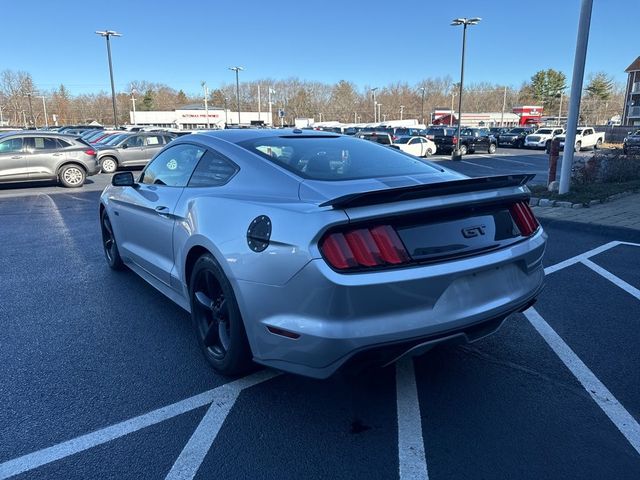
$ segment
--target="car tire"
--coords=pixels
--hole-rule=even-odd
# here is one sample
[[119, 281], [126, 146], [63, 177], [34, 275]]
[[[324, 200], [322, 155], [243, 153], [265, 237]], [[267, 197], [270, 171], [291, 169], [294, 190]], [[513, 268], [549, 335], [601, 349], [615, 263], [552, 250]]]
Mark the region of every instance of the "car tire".
[[101, 213], [101, 224], [103, 247], [108, 266], [114, 270], [123, 270], [125, 266], [120, 255], [111, 223], [106, 211], [106, 210]]
[[574, 151], [576, 152], [580, 152], [581, 150], [581, 141], [577, 141], [579, 142], [576, 142]]
[[601, 139], [598, 139], [595, 145], [594, 144], [594, 149], [600, 149], [602, 145], [602, 143], [603, 143]]
[[458, 149], [460, 154], [461, 155], [463, 156], [470, 152], [469, 151], [466, 145], [462, 144], [464, 145], [460, 145]]
[[100, 160], [100, 164], [102, 172], [108, 174], [115, 173], [118, 167], [118, 161], [113, 157], [109, 156], [105, 156]]
[[434, 153], [431, 148], [428, 148], [426, 152], [426, 157], [428, 157], [434, 154]]
[[70, 164], [62, 167], [59, 173], [59, 180], [61, 184], [65, 187], [70, 188], [77, 188], [81, 187], [84, 183], [86, 178], [86, 173], [84, 169], [78, 165], [74, 164]]
[[252, 368], [251, 352], [246, 335], [244, 325], [232, 287], [218, 263], [212, 255], [208, 253], [199, 257], [193, 268], [189, 283], [189, 291], [192, 321], [200, 347], [206, 359], [219, 374], [226, 375], [238, 375], [246, 372]]
[[488, 153], [490, 154], [494, 154], [496, 151], [496, 145], [492, 143], [490, 143], [488, 149]]

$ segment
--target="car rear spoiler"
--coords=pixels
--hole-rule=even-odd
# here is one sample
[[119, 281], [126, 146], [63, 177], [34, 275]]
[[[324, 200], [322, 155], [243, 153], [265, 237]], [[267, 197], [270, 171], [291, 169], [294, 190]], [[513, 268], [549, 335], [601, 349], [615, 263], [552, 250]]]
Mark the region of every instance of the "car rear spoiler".
[[480, 191], [492, 190], [502, 188], [523, 186], [534, 178], [535, 174], [518, 174], [514, 175], [507, 175], [472, 178], [394, 188], [349, 194], [329, 200], [319, 205], [321, 207], [330, 206], [336, 209], [342, 209], [346, 208], [408, 200], [438, 196]]

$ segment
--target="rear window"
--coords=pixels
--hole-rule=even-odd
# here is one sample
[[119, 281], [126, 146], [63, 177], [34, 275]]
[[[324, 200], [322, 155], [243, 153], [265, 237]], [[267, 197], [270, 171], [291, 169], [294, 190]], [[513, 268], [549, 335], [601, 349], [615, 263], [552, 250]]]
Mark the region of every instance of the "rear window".
[[436, 169], [414, 157], [403, 153], [399, 150], [386, 147], [370, 142], [343, 136], [304, 137], [300, 136], [270, 137], [250, 140], [238, 143], [241, 147], [291, 171], [302, 178], [333, 181], [428, 173], [436, 172]]
[[539, 134], [543, 134], [547, 135], [552, 134], [553, 131], [550, 129], [541, 129], [534, 133]]

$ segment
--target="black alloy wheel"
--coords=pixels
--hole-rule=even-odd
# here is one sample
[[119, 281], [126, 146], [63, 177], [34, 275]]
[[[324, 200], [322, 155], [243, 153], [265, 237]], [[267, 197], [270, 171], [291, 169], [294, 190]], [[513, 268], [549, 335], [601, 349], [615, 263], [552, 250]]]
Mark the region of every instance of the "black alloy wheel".
[[102, 212], [101, 219], [102, 242], [105, 255], [109, 267], [115, 270], [121, 270], [125, 267], [119, 253], [112, 226], [106, 211]]
[[232, 287], [212, 255], [206, 253], [197, 260], [191, 276], [190, 289], [192, 319], [199, 343], [207, 360], [220, 373], [224, 375], [236, 375], [247, 371], [251, 365], [251, 355], [243, 323]]

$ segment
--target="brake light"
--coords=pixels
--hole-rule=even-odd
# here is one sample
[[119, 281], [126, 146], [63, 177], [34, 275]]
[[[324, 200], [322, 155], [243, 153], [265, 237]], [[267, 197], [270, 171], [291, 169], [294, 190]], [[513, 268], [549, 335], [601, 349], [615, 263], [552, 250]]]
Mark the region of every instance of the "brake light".
[[392, 136], [393, 141], [396, 141], [399, 137], [395, 135]]
[[456, 138], [458, 137], [454, 136], [453, 135], [452, 142], [454, 145], [457, 144], [458, 139]]
[[90, 156], [92, 156], [96, 155], [96, 151], [92, 149], [88, 149], [84, 151], [84, 153]]
[[527, 202], [519, 202], [514, 204], [510, 208], [510, 213], [522, 235], [526, 237], [530, 236], [537, 231], [539, 224]]
[[343, 232], [330, 233], [320, 242], [320, 250], [328, 264], [337, 270], [343, 270], [405, 264], [410, 261], [409, 255], [396, 231], [390, 225], [383, 225], [370, 228], [359, 228]]

